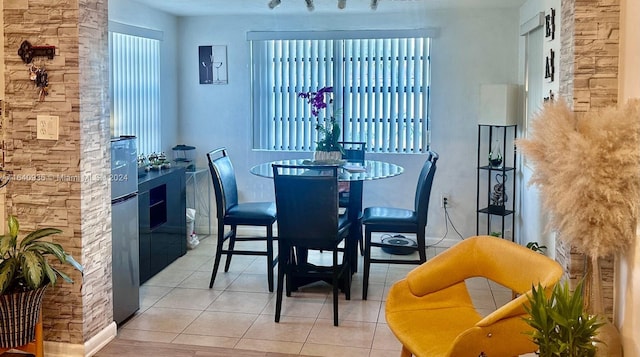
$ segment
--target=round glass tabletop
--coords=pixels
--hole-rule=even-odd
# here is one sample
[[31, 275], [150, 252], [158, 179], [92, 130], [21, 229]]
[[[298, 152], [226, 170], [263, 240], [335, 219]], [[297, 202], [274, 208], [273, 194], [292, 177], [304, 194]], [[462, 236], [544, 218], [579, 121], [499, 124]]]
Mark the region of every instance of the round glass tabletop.
[[[360, 162], [351, 162], [347, 161], [343, 163], [336, 163], [340, 168], [338, 176], [339, 181], [360, 181], [380, 179], [393, 177], [402, 174], [404, 170], [401, 166], [388, 162], [373, 160], [365, 160], [364, 163]], [[311, 168], [315, 165], [312, 161], [304, 159], [293, 159], [291, 160], [279, 160], [260, 164], [251, 168], [250, 172], [255, 175], [267, 178], [273, 178], [272, 164], [287, 165], [297, 165]]]

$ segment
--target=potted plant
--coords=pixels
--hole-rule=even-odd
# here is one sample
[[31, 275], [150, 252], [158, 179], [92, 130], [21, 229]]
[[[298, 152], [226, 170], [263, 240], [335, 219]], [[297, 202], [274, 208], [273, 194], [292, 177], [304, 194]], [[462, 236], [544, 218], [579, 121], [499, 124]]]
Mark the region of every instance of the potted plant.
[[311, 106], [311, 114], [319, 120], [320, 113], [323, 109], [328, 108], [327, 119], [324, 124], [318, 122], [315, 127], [319, 134], [319, 139], [316, 145], [316, 149], [314, 157], [315, 161], [324, 162], [336, 162], [341, 160], [344, 151], [342, 145], [340, 144], [341, 132], [339, 124], [334, 115], [333, 103], [333, 99], [325, 100], [325, 95], [331, 96], [334, 87], [326, 86], [315, 92], [312, 91], [299, 93], [298, 96], [306, 99]]
[[52, 256], [62, 264], [68, 264], [82, 272], [82, 267], [72, 256], [66, 253], [60, 244], [42, 240], [51, 235], [61, 233], [61, 230], [53, 228], [43, 228], [32, 232], [22, 239], [18, 239], [19, 223], [15, 216], [8, 216], [8, 233], [0, 237], [0, 317], [0, 348], [10, 348], [24, 345], [34, 340], [34, 327], [38, 319], [45, 289], [49, 284], [55, 285], [59, 276], [68, 282], [72, 282], [71, 278], [49, 263], [48, 257]]
[[603, 325], [598, 316], [586, 314], [584, 307], [582, 281], [577, 285], [576, 290], [572, 293], [566, 280], [564, 284], [556, 284], [549, 297], [544, 288], [540, 285], [532, 287], [532, 293], [528, 297], [529, 305], [524, 308], [530, 316], [524, 320], [534, 329], [530, 333], [534, 342], [539, 346], [538, 355], [542, 357], [591, 357], [596, 355], [597, 348], [595, 343], [598, 329]]
[[527, 248], [539, 253], [544, 254], [545, 254], [547, 247], [544, 245], [540, 245], [538, 242], [534, 241], [530, 241], [532, 242], [528, 242], [526, 245]]
[[585, 274], [585, 305], [589, 313], [601, 316], [605, 324], [599, 331], [599, 340], [604, 341], [598, 353], [606, 357], [622, 356], [622, 346], [619, 333], [616, 328], [606, 317], [604, 313], [599, 258], [613, 257], [629, 249], [636, 236], [636, 225], [640, 208], [640, 116], [640, 100], [633, 100], [625, 104], [584, 113], [574, 113], [564, 101], [548, 102], [532, 121], [528, 138], [517, 140], [517, 147], [535, 167], [530, 183], [538, 186], [543, 204], [549, 213], [549, 226], [557, 235], [558, 239], [585, 255], [587, 268]]

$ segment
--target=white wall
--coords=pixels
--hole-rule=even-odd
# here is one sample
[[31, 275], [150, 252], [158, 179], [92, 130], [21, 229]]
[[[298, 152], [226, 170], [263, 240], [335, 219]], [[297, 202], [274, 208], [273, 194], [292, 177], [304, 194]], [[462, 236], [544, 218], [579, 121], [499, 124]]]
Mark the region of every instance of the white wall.
[[176, 17], [135, 2], [126, 0], [109, 0], [108, 9], [109, 21], [114, 21], [134, 26], [156, 30], [163, 32], [163, 40], [161, 46], [161, 69], [162, 73], [161, 86], [161, 97], [162, 101], [161, 110], [163, 130], [163, 135], [161, 139], [163, 149], [170, 158], [172, 154], [171, 148], [177, 144], [178, 126], [178, 105], [177, 96], [178, 81], [177, 72], [178, 68], [177, 39], [177, 25], [178, 21]]
[[[519, 187], [520, 201], [520, 214], [518, 224], [518, 230], [521, 245], [534, 241], [547, 247], [547, 255], [555, 258], [555, 235], [547, 230], [548, 218], [545, 214], [546, 210], [542, 207], [538, 188], [527, 185], [533, 173], [533, 166], [523, 163], [525, 158], [521, 158], [521, 166]], [[535, 114], [542, 105], [542, 98], [550, 96], [548, 91], [552, 91], [557, 100], [559, 85], [559, 75], [560, 43], [561, 21], [560, 0], [528, 0], [520, 9], [520, 24], [524, 24], [541, 12], [548, 14], [553, 7], [556, 11], [555, 18], [555, 40], [544, 38], [544, 24], [543, 28], [542, 51], [543, 58], [539, 59], [544, 66], [544, 57], [548, 56], [550, 48], [555, 51], [555, 64], [556, 68], [554, 81], [550, 82], [544, 79], [541, 86], [536, 85], [531, 87], [542, 91], [538, 93], [528, 93], [530, 112]], [[521, 44], [520, 49], [520, 80], [524, 83], [525, 60], [524, 35], [520, 40]], [[528, 125], [526, 117], [520, 128], [520, 135], [525, 138]], [[540, 68], [538, 75], [543, 76], [545, 68]], [[537, 98], [539, 102], [534, 102]]]
[[[364, 15], [304, 13], [294, 16], [280, 15], [274, 12], [267, 16], [215, 16], [180, 18], [179, 23], [179, 128], [179, 142], [196, 146], [199, 163], [204, 166], [206, 152], [220, 146], [228, 147], [235, 166], [241, 199], [273, 199], [272, 181], [249, 174], [250, 167], [259, 163], [281, 158], [310, 157], [312, 153], [283, 153], [251, 151], [249, 44], [245, 39], [246, 31], [255, 30], [370, 29], [440, 27], [440, 36], [433, 41], [432, 64], [432, 149], [440, 154], [431, 202], [427, 235], [440, 238], [445, 232], [444, 215], [439, 203], [440, 193], [448, 193], [451, 198], [450, 214], [455, 225], [464, 236], [475, 235], [477, 112], [480, 83], [516, 83], [518, 74], [518, 11], [514, 10], [430, 11], [426, 13], [385, 14], [379, 11]], [[391, 161], [405, 167], [405, 173], [395, 178], [365, 183], [364, 206], [384, 204], [412, 208], [417, 176], [426, 156], [402, 154], [372, 154], [368, 157]], [[199, 85], [198, 80], [198, 62], [197, 53], [199, 45], [228, 45], [229, 85]], [[448, 237], [453, 239], [457, 236], [450, 230]]]
[[[615, 323], [620, 329], [622, 335], [624, 355], [628, 357], [640, 356], [640, 342], [637, 337], [640, 333], [640, 290], [640, 280], [636, 277], [640, 276], [640, 245], [636, 240], [629, 251], [618, 259], [618, 265], [616, 269]], [[637, 16], [640, 12], [640, 2], [633, 0], [622, 0], [621, 5], [621, 38], [620, 45], [621, 49], [620, 64], [620, 93], [619, 101], [624, 102], [633, 98], [640, 98], [640, 53], [640, 24], [637, 20]]]

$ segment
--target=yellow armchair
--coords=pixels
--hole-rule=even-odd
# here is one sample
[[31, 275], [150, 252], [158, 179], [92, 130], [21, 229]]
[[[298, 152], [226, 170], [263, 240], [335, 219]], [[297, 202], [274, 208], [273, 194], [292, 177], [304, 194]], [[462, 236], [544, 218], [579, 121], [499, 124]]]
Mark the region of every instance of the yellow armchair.
[[[523, 318], [527, 316], [523, 306], [528, 303], [527, 294], [533, 285], [541, 284], [545, 289], [551, 289], [560, 279], [563, 272], [561, 266], [550, 258], [519, 245], [503, 239], [489, 236], [476, 236], [464, 240], [411, 271], [406, 278], [395, 283], [390, 289], [385, 306], [388, 325], [403, 346], [402, 356], [435, 357], [476, 357], [483, 353], [489, 357], [507, 357], [537, 351], [537, 346], [531, 341], [531, 337], [523, 332], [532, 330]], [[518, 296], [484, 318], [475, 310], [464, 280], [473, 277], [485, 277], [514, 291]]]

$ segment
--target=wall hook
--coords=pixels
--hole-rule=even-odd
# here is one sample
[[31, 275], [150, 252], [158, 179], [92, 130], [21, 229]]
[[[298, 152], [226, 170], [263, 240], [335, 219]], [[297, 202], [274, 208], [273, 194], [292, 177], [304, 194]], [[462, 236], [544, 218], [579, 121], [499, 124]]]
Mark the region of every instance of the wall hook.
[[24, 62], [28, 64], [32, 62], [33, 58], [37, 56], [45, 56], [49, 58], [49, 59], [53, 59], [55, 52], [55, 46], [51, 46], [47, 45], [43, 46], [33, 46], [28, 40], [24, 40], [20, 46], [18, 54]]

